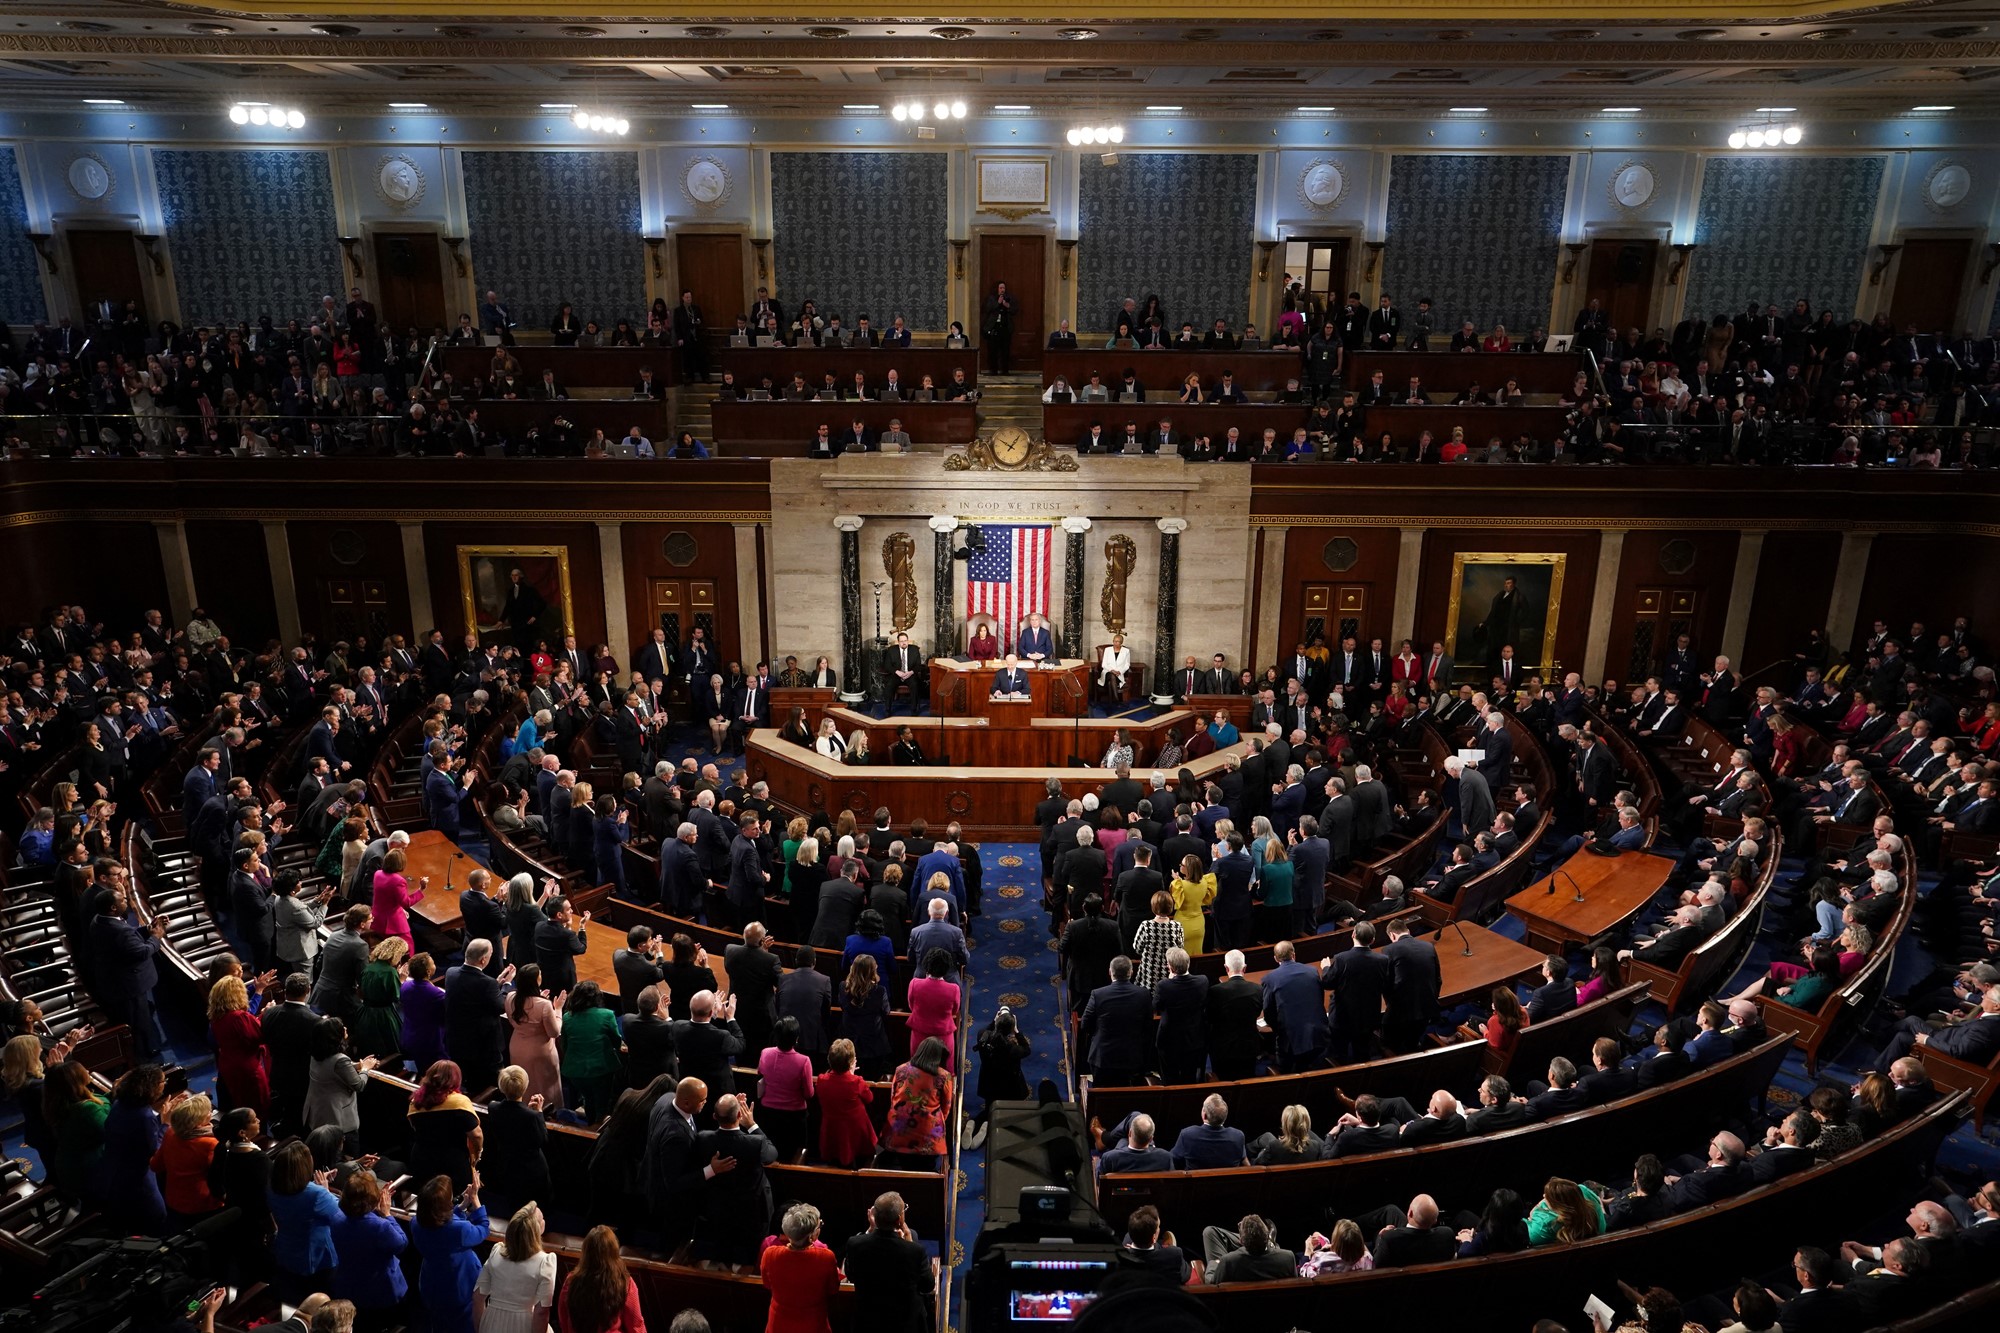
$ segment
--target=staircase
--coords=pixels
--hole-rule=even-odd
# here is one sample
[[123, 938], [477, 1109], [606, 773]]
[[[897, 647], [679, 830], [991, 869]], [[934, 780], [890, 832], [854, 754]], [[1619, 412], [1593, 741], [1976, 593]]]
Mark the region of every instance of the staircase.
[[680, 431], [692, 431], [696, 439], [712, 445], [712, 404], [715, 398], [712, 385], [698, 385], [682, 384], [675, 390], [675, 436], [663, 445], [656, 441], [656, 447], [672, 447]]
[[981, 394], [977, 415], [979, 438], [990, 439], [995, 432], [1004, 427], [1019, 427], [1035, 437], [1040, 437], [1042, 424], [1041, 377], [1034, 373], [999, 375], [982, 373], [978, 381]]

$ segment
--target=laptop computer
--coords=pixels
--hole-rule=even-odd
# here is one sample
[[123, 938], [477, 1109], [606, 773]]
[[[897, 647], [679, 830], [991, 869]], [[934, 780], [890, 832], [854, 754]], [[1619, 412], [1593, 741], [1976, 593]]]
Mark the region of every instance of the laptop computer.
[[757, 402], [768, 402], [773, 401], [771, 393], [760, 388], [750, 390], [750, 401]]
[[1547, 346], [1547, 350], [1556, 353], [1567, 352], [1572, 349], [1575, 335], [1571, 334], [1561, 334], [1550, 337]]
[[729, 339], [729, 346], [733, 348], [744, 348], [752, 345], [750, 336], [742, 334], [732, 334]]

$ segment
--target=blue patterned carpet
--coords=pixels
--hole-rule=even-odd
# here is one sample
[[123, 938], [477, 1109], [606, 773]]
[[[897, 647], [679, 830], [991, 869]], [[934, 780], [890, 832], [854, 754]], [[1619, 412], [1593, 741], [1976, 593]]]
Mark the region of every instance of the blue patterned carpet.
[[[1042, 905], [1038, 876], [1039, 850], [1032, 844], [992, 843], [982, 846], [984, 873], [982, 912], [973, 932], [968, 1044], [1003, 1003], [1012, 1008], [1032, 1047], [1022, 1070], [1031, 1090], [1044, 1078], [1053, 1078], [1068, 1095], [1070, 1070], [1056, 957]], [[951, 1247], [953, 1308], [949, 1322], [954, 1329], [963, 1329], [962, 1306], [965, 1280], [973, 1242], [985, 1221], [985, 1153], [961, 1146], [958, 1166], [955, 1229]], [[960, 1144], [968, 1137], [970, 1116], [978, 1111], [976, 1055], [968, 1063]]]

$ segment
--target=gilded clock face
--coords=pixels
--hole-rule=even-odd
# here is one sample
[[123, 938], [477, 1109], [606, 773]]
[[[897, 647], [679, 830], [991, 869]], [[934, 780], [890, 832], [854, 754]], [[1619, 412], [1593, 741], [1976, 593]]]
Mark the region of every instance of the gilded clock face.
[[1027, 433], [1016, 427], [997, 431], [990, 444], [994, 460], [1003, 467], [1017, 468], [1025, 464], [1030, 454], [1032, 442]]

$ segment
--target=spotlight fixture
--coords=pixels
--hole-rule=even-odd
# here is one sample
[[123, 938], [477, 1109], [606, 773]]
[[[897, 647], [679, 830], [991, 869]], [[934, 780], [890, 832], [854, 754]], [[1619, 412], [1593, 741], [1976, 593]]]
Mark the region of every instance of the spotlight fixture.
[[629, 132], [629, 121], [616, 115], [602, 114], [579, 108], [570, 115], [571, 122], [576, 128], [593, 132], [622, 136]]
[[304, 128], [307, 119], [301, 110], [275, 107], [259, 102], [240, 102], [231, 106], [227, 116], [233, 124], [296, 130]]
[[1726, 144], [1733, 150], [1774, 148], [1796, 146], [1804, 140], [1803, 128], [1795, 123], [1783, 124], [1768, 121], [1752, 125], [1741, 126], [1727, 135]]
[[1072, 146], [1090, 146], [1122, 143], [1125, 135], [1124, 127], [1120, 125], [1075, 126], [1065, 132], [1066, 141]]

